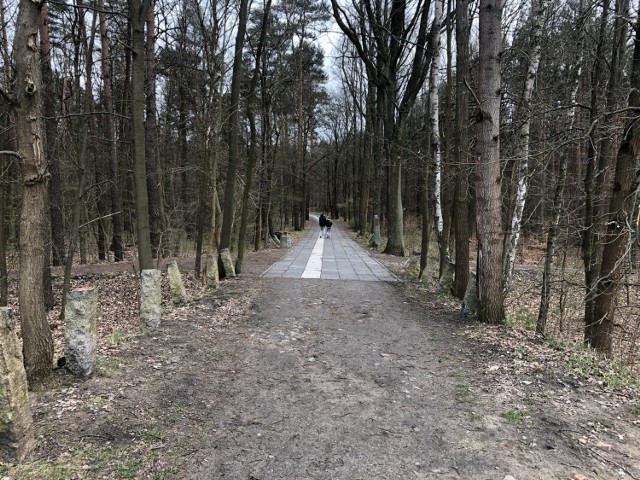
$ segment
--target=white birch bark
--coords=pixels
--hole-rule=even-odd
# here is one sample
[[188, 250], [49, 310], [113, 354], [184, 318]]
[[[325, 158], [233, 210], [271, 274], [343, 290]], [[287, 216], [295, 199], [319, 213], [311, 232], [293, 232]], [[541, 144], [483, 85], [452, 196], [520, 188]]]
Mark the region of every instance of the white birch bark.
[[507, 245], [505, 267], [503, 278], [503, 289], [505, 293], [509, 290], [513, 274], [517, 247], [521, 231], [522, 219], [527, 196], [529, 179], [529, 157], [531, 114], [530, 110], [533, 91], [541, 56], [541, 42], [542, 32], [549, 0], [532, 0], [531, 12], [532, 18], [531, 51], [527, 73], [523, 90], [522, 100], [523, 122], [519, 132], [519, 143], [516, 158], [518, 162], [518, 182], [514, 210], [512, 216], [510, 233]]
[[[438, 78], [440, 63], [440, 29], [437, 29], [434, 34], [434, 51], [431, 68], [429, 93], [430, 111], [431, 143], [431, 154], [434, 167], [434, 196], [435, 218], [435, 226], [440, 251], [448, 247], [442, 244], [443, 232], [442, 191], [442, 164], [441, 145], [439, 128], [439, 109]], [[437, 0], [434, 4], [434, 17], [436, 22], [441, 22], [442, 12], [442, 5], [441, 1]]]

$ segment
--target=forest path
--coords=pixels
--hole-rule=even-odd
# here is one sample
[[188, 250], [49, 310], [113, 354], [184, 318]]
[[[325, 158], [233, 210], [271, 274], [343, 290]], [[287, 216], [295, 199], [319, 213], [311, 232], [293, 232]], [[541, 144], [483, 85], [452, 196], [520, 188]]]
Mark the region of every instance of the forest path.
[[304, 237], [299, 240], [294, 247], [264, 273], [264, 277], [297, 278], [317, 278], [325, 280], [397, 281], [395, 277], [388, 272], [379, 262], [374, 259], [346, 233], [342, 231], [338, 222], [334, 222], [328, 239], [320, 235], [320, 228], [317, 222], [317, 217], [311, 216], [311, 221], [316, 223]]
[[[12, 474], [12, 480], [129, 478], [160, 480], [198, 480], [231, 479], [273, 480], [440, 479], [515, 480], [640, 478], [640, 429], [636, 397], [609, 391], [563, 367], [565, 361], [554, 351], [529, 357], [542, 346], [518, 344], [510, 329], [490, 328], [460, 316], [444, 297], [408, 282], [397, 281], [359, 249], [336, 224], [331, 239], [320, 239], [317, 225], [282, 257], [283, 249], [248, 253], [242, 275], [222, 282], [219, 288], [180, 308], [168, 308], [158, 331], [140, 336], [134, 317], [130, 336], [121, 333], [102, 340], [107, 347], [100, 359], [100, 375], [82, 382], [59, 370], [51, 387], [32, 398], [39, 445], [32, 457], [34, 468], [45, 460], [75, 473], [62, 476]], [[322, 261], [311, 269], [319, 278], [302, 278], [314, 249]], [[352, 265], [353, 260], [363, 263], [374, 275]], [[121, 282], [132, 275], [119, 275], [109, 281]], [[349, 264], [340, 257], [348, 251]], [[134, 289], [120, 286], [124, 293]]]

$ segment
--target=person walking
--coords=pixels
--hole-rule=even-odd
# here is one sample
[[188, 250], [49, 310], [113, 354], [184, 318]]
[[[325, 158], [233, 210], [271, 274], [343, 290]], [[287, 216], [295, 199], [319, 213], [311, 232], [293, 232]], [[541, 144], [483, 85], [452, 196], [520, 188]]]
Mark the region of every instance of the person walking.
[[331, 238], [331, 232], [332, 222], [328, 217], [326, 220], [326, 238]]
[[322, 213], [319, 218], [320, 234], [320, 238], [322, 238], [326, 233], [327, 223], [327, 219], [324, 213]]

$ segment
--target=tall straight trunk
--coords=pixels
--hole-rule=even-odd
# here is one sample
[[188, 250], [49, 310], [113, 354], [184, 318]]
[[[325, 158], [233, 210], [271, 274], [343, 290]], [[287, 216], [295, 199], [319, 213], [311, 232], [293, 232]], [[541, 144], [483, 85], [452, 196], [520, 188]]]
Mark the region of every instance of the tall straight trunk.
[[[80, 23], [83, 46], [85, 54], [85, 75], [86, 79], [85, 106], [84, 111], [88, 116], [88, 123], [90, 139], [87, 139], [84, 149], [84, 156], [90, 158], [94, 159], [94, 163], [95, 185], [101, 185], [106, 177], [106, 173], [102, 159], [98, 155], [97, 140], [99, 136], [97, 123], [95, 103], [92, 92], [93, 58], [97, 17], [97, 12], [94, 10], [90, 30], [90, 37], [87, 39], [86, 30], [84, 23], [84, 13], [80, 14], [82, 19]], [[98, 217], [96, 222], [97, 232], [97, 241], [98, 257], [100, 261], [104, 261], [108, 259], [106, 223], [107, 209], [107, 200], [105, 196], [100, 193], [96, 199], [96, 206]], [[88, 168], [85, 158], [82, 158], [79, 163], [86, 163], [84, 168]]]
[[238, 116], [242, 70], [242, 56], [248, 13], [248, 0], [241, 0], [235, 46], [235, 52], [232, 70], [232, 79], [230, 97], [229, 130], [229, 155], [224, 197], [222, 227], [220, 239], [220, 249], [231, 247], [231, 241], [234, 218], [236, 178], [238, 167], [240, 162], [238, 149], [240, 124]]
[[153, 269], [153, 261], [150, 235], [149, 212], [149, 200], [147, 186], [147, 176], [145, 156], [145, 126], [144, 121], [145, 107], [145, 24], [150, 0], [129, 0], [129, 15], [131, 27], [131, 49], [132, 57], [131, 80], [131, 134], [133, 157], [133, 169], [136, 211], [136, 228], [138, 248], [138, 258], [140, 270]]
[[247, 96], [247, 117], [249, 121], [250, 131], [250, 140], [246, 175], [241, 208], [241, 219], [238, 242], [237, 257], [235, 267], [237, 275], [241, 273], [245, 247], [246, 243], [246, 236], [249, 214], [250, 193], [253, 186], [253, 177], [258, 154], [257, 141], [257, 134], [254, 105], [256, 93], [260, 72], [261, 57], [264, 47], [268, 25], [268, 19], [270, 14], [271, 0], [267, 0], [263, 11], [262, 24], [259, 43], [257, 47], [256, 54], [255, 65], [251, 82]]
[[[5, 182], [2, 175], [5, 171], [6, 165], [5, 155], [0, 154], [0, 239], [0, 307], [7, 306], [8, 296], [8, 271], [6, 257], [7, 246], [5, 233], [6, 229], [6, 224], [5, 220], [6, 216], [6, 210], [7, 198]], [[2, 149], [4, 145], [4, 141], [0, 143], [0, 149]], [[4, 135], [0, 134], [0, 138]]]
[[365, 101], [365, 125], [362, 149], [362, 169], [359, 181], [359, 188], [360, 192], [358, 212], [358, 220], [359, 234], [364, 236], [367, 231], [367, 224], [371, 177], [371, 168], [373, 163], [375, 146], [374, 134], [375, 96], [376, 87], [373, 82], [369, 80], [367, 82], [367, 91]]
[[122, 243], [123, 224], [122, 199], [120, 183], [120, 170], [119, 166], [117, 144], [116, 140], [113, 97], [111, 85], [111, 63], [109, 53], [109, 43], [106, 14], [103, 0], [98, 0], [99, 26], [101, 41], [101, 63], [104, 105], [106, 111], [106, 115], [104, 120], [106, 141], [108, 142], [108, 165], [110, 180], [110, 185], [109, 189], [111, 208], [112, 234], [111, 248], [114, 254], [114, 261], [118, 262], [124, 260], [123, 241]]
[[[87, 37], [85, 23], [85, 11], [79, 8], [78, 29], [78, 44], [82, 45], [85, 57], [85, 85], [83, 101], [81, 103], [83, 112], [89, 115], [89, 129], [83, 129], [81, 134], [80, 147], [77, 160], [79, 180], [76, 198], [74, 203], [68, 251], [66, 255], [60, 314], [60, 318], [64, 318], [67, 293], [69, 292], [71, 283], [71, 274], [75, 251], [81, 241], [80, 222], [84, 206], [82, 202], [85, 194], [88, 176], [88, 167], [87, 160], [90, 147], [89, 134], [95, 139], [97, 135], [97, 129], [93, 107], [94, 101], [92, 91], [92, 81], [94, 32], [96, 24], [96, 14], [94, 10], [90, 41]], [[77, 83], [81, 81], [78, 75]], [[80, 91], [78, 85], [75, 90]]]
[[48, 21], [48, 5], [44, 3], [41, 11], [39, 24], [40, 44], [42, 55], [41, 65], [44, 91], [43, 100], [44, 113], [46, 118], [45, 127], [47, 140], [45, 149], [49, 163], [50, 178], [49, 183], [49, 217], [51, 237], [52, 266], [58, 266], [64, 264], [65, 240], [65, 235], [63, 211], [63, 198], [61, 192], [61, 185], [59, 159], [55, 152], [55, 141], [57, 137], [57, 124], [55, 106], [55, 84], [51, 64], [51, 50]]
[[149, 207], [149, 216], [150, 238], [153, 258], [163, 258], [161, 242], [162, 235], [159, 184], [157, 152], [157, 117], [156, 94], [156, 60], [155, 47], [156, 43], [155, 12], [155, 0], [149, 0], [149, 7], [147, 12], [146, 25], [146, 97], [145, 150], [146, 176]]
[[509, 291], [514, 269], [517, 245], [520, 237], [523, 214], [528, 191], [529, 175], [529, 156], [531, 113], [531, 99], [541, 57], [541, 38], [549, 0], [532, 0], [531, 12], [532, 18], [532, 28], [529, 61], [520, 107], [522, 122], [518, 132], [518, 144], [515, 157], [518, 163], [517, 180], [517, 189], [513, 214], [511, 220], [511, 229], [507, 240], [503, 278], [503, 289], [505, 293]]
[[[6, 208], [8, 196], [8, 184], [3, 177], [5, 173], [7, 162], [4, 154], [0, 154], [0, 306], [6, 306], [8, 299], [8, 271], [6, 257], [7, 246], [6, 227]], [[7, 26], [4, 13], [5, 9], [5, 5], [4, 0], [0, 0], [0, 54], [4, 64], [8, 66], [11, 64], [10, 60], [7, 33]], [[13, 151], [14, 149], [8, 133], [10, 121], [8, 112], [4, 112], [0, 117], [0, 150], [8, 150]], [[4, 73], [3, 85], [9, 85], [11, 81], [11, 70], [7, 68]], [[21, 157], [16, 156], [17, 160]]]
[[[434, 165], [435, 171], [434, 193], [435, 203], [436, 230], [439, 242], [441, 242], [442, 232], [441, 183], [441, 145], [439, 115], [440, 111], [439, 106], [438, 84], [440, 61], [440, 50], [441, 44], [440, 37], [442, 10], [442, 0], [434, 0], [434, 24], [431, 31], [433, 36], [430, 42], [434, 49], [431, 66], [429, 90], [429, 113], [430, 135], [430, 162]], [[427, 267], [427, 262], [429, 242], [429, 228], [430, 222], [428, 208], [428, 186], [430, 181], [428, 163], [424, 171], [424, 186], [422, 212], [422, 242], [419, 277], [421, 279]]]
[[43, 144], [45, 133], [43, 114], [42, 83], [39, 46], [36, 42], [38, 31], [38, 22], [42, 3], [29, 0], [21, 0], [16, 21], [14, 41], [14, 55], [16, 62], [16, 94], [15, 103], [17, 146], [22, 160], [23, 184], [23, 200], [20, 221], [19, 245], [20, 249], [19, 304], [23, 342], [24, 363], [28, 379], [32, 381], [50, 374], [53, 360], [53, 342], [44, 307], [44, 296], [43, 279], [45, 264], [44, 254], [45, 246], [48, 166]]
[[501, 77], [500, 72], [500, 58], [502, 42], [501, 24], [503, 4], [503, 0], [480, 0], [478, 97], [479, 103], [477, 144], [476, 148], [478, 161], [476, 186], [478, 247], [477, 272], [478, 317], [481, 322], [499, 324], [504, 322], [504, 301], [502, 289], [502, 256], [503, 250], [501, 216], [501, 179], [499, 138]]
[[466, 291], [469, 277], [469, 240], [471, 235], [468, 215], [470, 198], [469, 193], [469, 179], [470, 173], [468, 127], [468, 97], [467, 88], [465, 84], [468, 80], [469, 70], [469, 33], [468, 0], [457, 0], [456, 5], [456, 102], [455, 151], [456, 178], [454, 216], [455, 248], [455, 273], [453, 293], [458, 299], [463, 299]]
[[[597, 238], [598, 234], [597, 230], [598, 204], [598, 188], [597, 184], [598, 168], [598, 159], [596, 151], [597, 138], [595, 136], [596, 129], [592, 128], [589, 137], [586, 169], [584, 181], [585, 185], [585, 210], [584, 229], [582, 243], [582, 255], [585, 273], [585, 307], [584, 320], [586, 326], [593, 324], [593, 319], [595, 303], [595, 291], [597, 280], [599, 259]], [[600, 111], [600, 99], [599, 95], [604, 61], [601, 60], [604, 54], [605, 37], [607, 33], [610, 4], [610, 0], [603, 0], [602, 13], [594, 66], [591, 77], [591, 94], [590, 125], [595, 123]]]
[[[552, 278], [552, 272], [557, 240], [559, 233], [560, 221], [562, 210], [568, 165], [570, 155], [567, 150], [561, 154], [559, 169], [554, 194], [552, 210], [552, 218], [547, 237], [540, 304], [536, 326], [536, 334], [542, 336], [546, 335], [546, 328], [550, 306]], [[584, 5], [581, 0], [579, 8], [580, 19], [578, 23], [580, 31], [579, 39], [577, 45], [578, 57], [575, 67], [576, 71], [571, 95], [570, 104], [575, 106], [568, 113], [568, 135], [571, 140], [574, 131], [578, 112], [577, 100], [579, 87], [582, 81], [584, 53], [584, 31], [583, 27], [584, 17]]]
[[[446, 179], [443, 186], [442, 181], [440, 191], [442, 219], [442, 230], [438, 234], [439, 258], [439, 279], [449, 283], [443, 276], [446, 271], [452, 271], [448, 267], [450, 261], [450, 237], [453, 209], [454, 182], [450, 179], [453, 163], [451, 157], [454, 144], [453, 134], [454, 130], [453, 123], [453, 111], [450, 107], [452, 103], [452, 84], [453, 80], [452, 67], [452, 39], [453, 35], [452, 0], [447, 1], [447, 19], [446, 76], [445, 96], [444, 127], [443, 152], [441, 172], [441, 177]], [[440, 221], [436, 217], [436, 225]]]
[[[627, 122], [624, 137], [617, 153], [614, 178], [610, 193], [610, 204], [603, 223], [606, 229], [604, 235], [602, 259], [596, 289], [593, 322], [586, 325], [585, 339], [589, 345], [609, 356], [612, 354], [615, 310], [615, 301], [620, 285], [624, 255], [630, 253], [624, 251], [630, 226], [633, 221], [633, 202], [638, 190], [640, 175], [638, 169], [640, 158], [640, 131], [637, 116]], [[629, 3], [624, 0], [617, 5], [615, 42], [609, 93], [614, 93], [620, 83], [626, 41], [627, 20], [629, 12]], [[640, 31], [636, 30], [631, 81], [632, 88], [629, 99], [629, 107], [636, 109], [640, 108], [640, 94], [636, 88], [640, 83]], [[605, 145], [603, 150], [609, 151], [611, 145]], [[612, 138], [607, 142], [614, 143]], [[640, 26], [639, 19], [636, 26]], [[601, 155], [607, 154], [603, 151]]]

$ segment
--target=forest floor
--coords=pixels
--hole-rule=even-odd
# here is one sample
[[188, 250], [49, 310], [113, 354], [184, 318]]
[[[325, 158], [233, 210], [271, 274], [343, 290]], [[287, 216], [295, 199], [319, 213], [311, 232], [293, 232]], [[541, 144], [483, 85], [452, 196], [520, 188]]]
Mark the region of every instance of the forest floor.
[[[166, 305], [160, 330], [143, 336], [138, 329], [136, 280], [132, 266], [96, 265], [75, 269], [74, 286], [97, 285], [102, 309], [97, 376], [80, 382], [61, 369], [30, 395], [39, 445], [23, 465], [0, 465], [2, 480], [125, 479], [455, 479], [640, 479], [640, 395], [636, 383], [610, 375], [607, 363], [552, 342], [541, 342], [517, 328], [485, 326], [460, 316], [457, 302], [410, 281], [391, 283], [263, 278], [259, 276], [285, 252], [276, 249], [247, 254], [242, 275], [222, 282], [219, 290], [205, 291], [194, 278], [190, 259], [179, 261], [192, 300], [182, 308]], [[378, 254], [374, 256], [399, 276], [402, 260]], [[57, 355], [61, 355], [61, 323], [51, 313]], [[581, 363], [599, 366], [599, 374], [587, 374]]]

